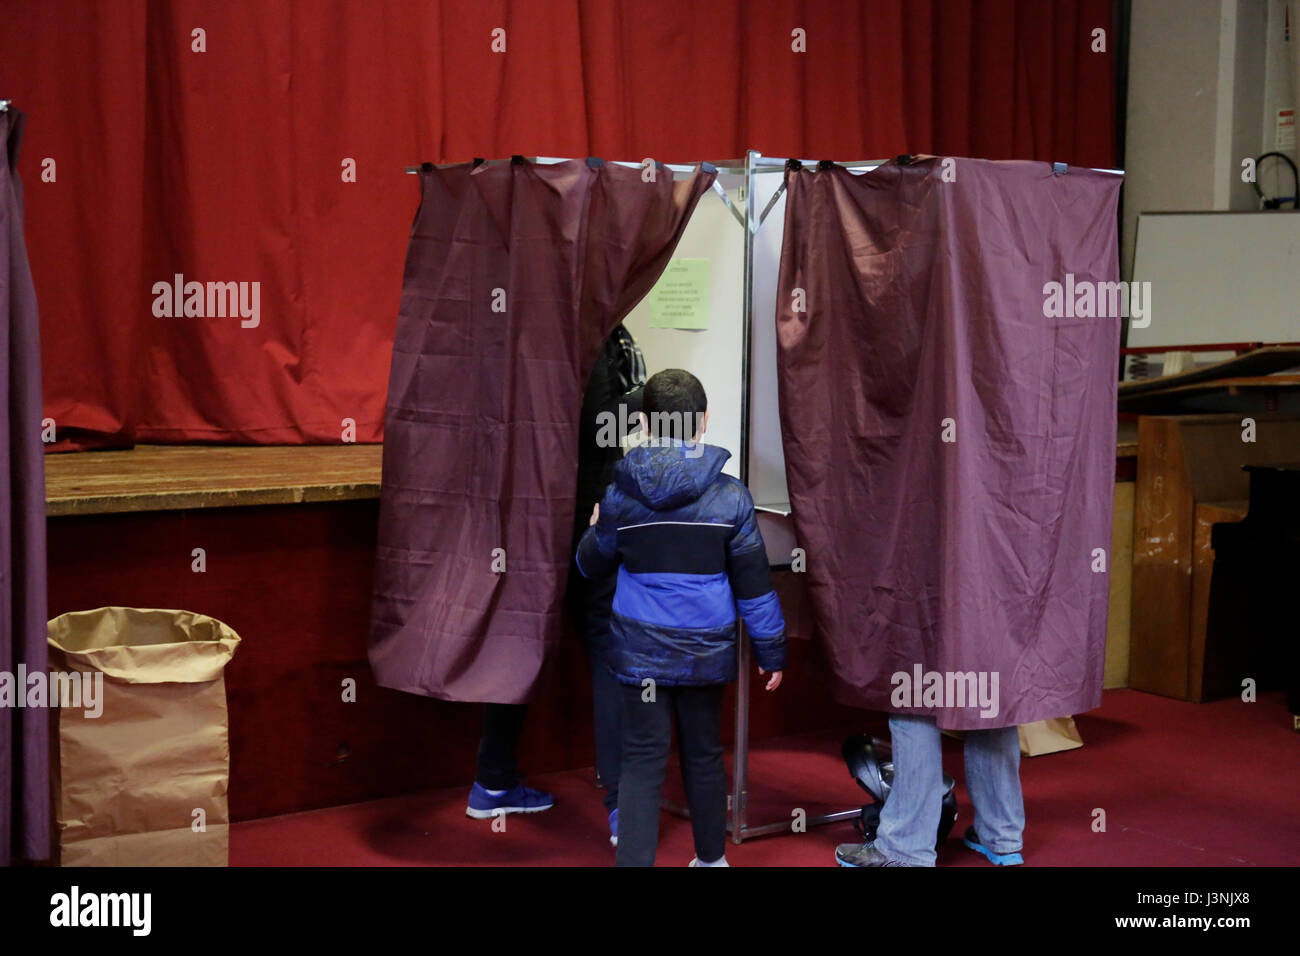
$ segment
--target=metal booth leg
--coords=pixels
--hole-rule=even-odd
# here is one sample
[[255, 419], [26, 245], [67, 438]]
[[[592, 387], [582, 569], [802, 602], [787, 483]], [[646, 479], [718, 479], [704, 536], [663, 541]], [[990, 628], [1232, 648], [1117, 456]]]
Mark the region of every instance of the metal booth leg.
[[734, 844], [741, 844], [746, 834], [747, 770], [749, 743], [749, 697], [751, 681], [749, 651], [745, 637], [743, 624], [738, 623], [738, 662], [739, 670], [736, 691], [735, 733], [733, 745], [733, 789], [728, 801], [730, 812], [729, 830]]

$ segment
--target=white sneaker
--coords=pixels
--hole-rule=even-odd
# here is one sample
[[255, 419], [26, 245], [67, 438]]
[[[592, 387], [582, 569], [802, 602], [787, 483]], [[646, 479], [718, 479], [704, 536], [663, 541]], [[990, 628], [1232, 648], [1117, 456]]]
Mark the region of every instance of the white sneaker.
[[697, 857], [692, 859], [692, 861], [687, 865], [690, 867], [730, 867], [724, 855], [721, 859], [712, 863], [706, 864], [699, 861]]

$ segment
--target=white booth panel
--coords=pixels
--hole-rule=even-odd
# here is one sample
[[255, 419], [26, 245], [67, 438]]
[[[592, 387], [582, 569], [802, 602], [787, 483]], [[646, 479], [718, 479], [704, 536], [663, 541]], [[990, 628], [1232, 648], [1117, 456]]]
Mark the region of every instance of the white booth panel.
[[[651, 323], [651, 294], [641, 301], [623, 322], [644, 352], [648, 375], [667, 368], [683, 368], [699, 378], [707, 393], [709, 405], [709, 423], [704, 442], [725, 448], [733, 454], [724, 471], [739, 478], [741, 423], [744, 260], [744, 229], [714, 190], [701, 197], [675, 251], [673, 259], [704, 259], [709, 261], [709, 310], [707, 330], [655, 328]], [[745, 178], [739, 174], [719, 174], [718, 181], [738, 207], [742, 206], [740, 195]]]
[[[779, 411], [775, 327], [777, 286], [783, 235], [786, 199], [783, 192], [754, 236], [751, 346], [751, 401], [749, 487], [757, 504], [784, 505], [788, 500]], [[785, 179], [780, 171], [753, 175], [756, 212], [762, 213]]]

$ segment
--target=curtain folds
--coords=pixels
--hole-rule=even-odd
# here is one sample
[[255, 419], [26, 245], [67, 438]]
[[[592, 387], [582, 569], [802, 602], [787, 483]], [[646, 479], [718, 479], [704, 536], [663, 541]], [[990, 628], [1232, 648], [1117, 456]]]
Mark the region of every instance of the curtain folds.
[[[23, 236], [23, 193], [16, 166], [25, 117], [12, 106], [0, 114], [0, 142], [5, 151], [0, 173], [0, 344], [0, 401], [4, 401], [4, 414], [0, 416], [0, 452], [5, 457], [0, 484], [0, 668], [15, 695], [26, 695], [26, 687], [19, 683], [21, 673], [47, 672], [45, 506], [39, 332], [36, 300]], [[48, 858], [51, 840], [49, 758], [50, 708], [21, 708], [11, 698], [0, 705], [0, 866], [14, 859], [40, 860]]]
[[[96, 441], [338, 443], [349, 420], [358, 442], [380, 441], [411, 187], [404, 165], [516, 154], [684, 162], [738, 158], [750, 147], [771, 155], [861, 160], [918, 153], [1114, 166], [1114, 53], [1093, 51], [1093, 30], [1111, 31], [1112, 0], [651, 0], [260, 0], [256, 3], [214, 3], [209, 0], [43, 0], [7, 6], [0, 36], [0, 91], [40, 120], [24, 155], [30, 249], [42, 308], [47, 414], [59, 421], [59, 449]], [[183, 281], [258, 293], [256, 326], [224, 314], [157, 316], [152, 288]]]
[[421, 202], [410, 237], [389, 385], [370, 659], [380, 685], [448, 700], [518, 703], [527, 701], [558, 633], [573, 522], [579, 414], [584, 386], [605, 339], [661, 275], [697, 201], [716, 177], [710, 167], [676, 183], [666, 170], [647, 183], [640, 170], [575, 159], [557, 164], [459, 165], [421, 171]]
[[[1118, 317], [1057, 317], [1047, 303], [1048, 282], [1083, 286], [1119, 279], [1115, 212], [1121, 177], [1075, 168], [1056, 176], [1048, 163], [926, 159], [854, 176], [842, 168], [786, 172], [788, 199], [778, 291], [778, 374], [786, 470], [798, 540], [806, 551], [809, 587], [818, 635], [825, 641], [841, 702], [870, 709], [933, 715], [945, 729], [985, 729], [1080, 713], [1101, 703], [1113, 484]], [[923, 694], [931, 673], [984, 678], [993, 705]]]

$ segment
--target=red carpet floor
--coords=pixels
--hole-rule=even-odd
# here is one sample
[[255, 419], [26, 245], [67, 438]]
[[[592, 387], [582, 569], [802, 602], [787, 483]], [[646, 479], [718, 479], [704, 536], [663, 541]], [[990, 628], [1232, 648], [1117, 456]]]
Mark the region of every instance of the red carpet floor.
[[[1300, 740], [1279, 694], [1265, 694], [1257, 704], [1231, 700], [1195, 705], [1123, 690], [1107, 692], [1101, 708], [1077, 719], [1086, 746], [1074, 751], [1023, 759], [1022, 778], [1028, 820], [1024, 855], [1028, 865], [1067, 866], [1300, 865]], [[504, 833], [464, 815], [468, 786], [314, 811], [233, 824], [229, 862], [235, 866], [476, 866], [480, 865], [605, 866], [614, 863], [601, 798], [589, 769], [531, 777], [529, 784], [554, 792], [557, 805], [546, 813], [506, 817]], [[876, 714], [868, 725], [757, 743], [750, 758], [750, 824], [789, 820], [797, 808], [811, 815], [860, 805], [867, 798], [852, 781], [838, 752], [841, 739], [851, 731], [882, 727]], [[836, 844], [855, 839], [848, 822], [728, 845], [728, 861], [740, 866], [830, 866]], [[959, 779], [959, 823], [939, 856], [939, 866], [988, 865], [957, 840], [972, 816], [961, 780], [961, 742], [945, 738], [945, 769]], [[662, 816], [658, 865], [685, 865], [693, 855], [689, 822], [665, 812]], [[673, 760], [666, 796], [680, 796]], [[1093, 831], [1097, 810], [1105, 812], [1105, 832]]]

